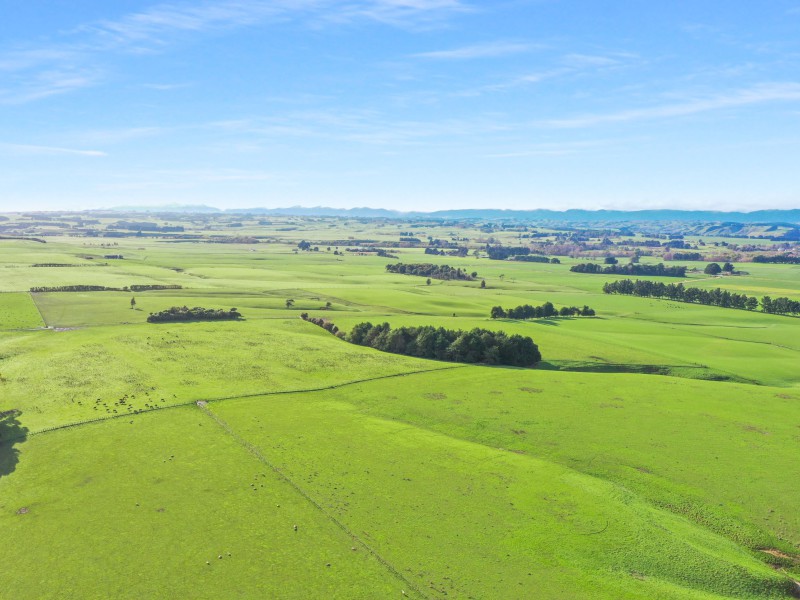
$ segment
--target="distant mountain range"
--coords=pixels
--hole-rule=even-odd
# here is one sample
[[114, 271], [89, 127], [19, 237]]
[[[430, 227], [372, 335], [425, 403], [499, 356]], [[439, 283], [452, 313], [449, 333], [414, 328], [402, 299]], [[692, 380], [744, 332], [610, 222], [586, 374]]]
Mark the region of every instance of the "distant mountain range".
[[223, 210], [203, 205], [164, 205], [151, 207], [118, 207], [109, 210], [154, 213], [212, 213], [240, 215], [326, 216], [360, 218], [401, 218], [455, 220], [469, 219], [484, 220], [554, 221], [579, 223], [643, 222], [718, 222], [788, 224], [800, 224], [800, 209], [780, 210], [762, 210], [746, 212], [668, 210], [644, 210], [636, 211], [572, 209], [563, 211], [556, 211], [544, 209], [526, 210], [480, 209], [459, 209], [428, 212], [405, 212], [385, 209], [363, 208], [344, 209], [325, 207], [250, 208]]

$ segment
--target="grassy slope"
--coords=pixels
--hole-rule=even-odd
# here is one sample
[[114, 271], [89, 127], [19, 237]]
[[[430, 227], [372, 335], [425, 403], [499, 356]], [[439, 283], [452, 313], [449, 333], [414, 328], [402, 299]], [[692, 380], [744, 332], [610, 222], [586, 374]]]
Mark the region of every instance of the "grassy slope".
[[399, 597], [404, 584], [362, 548], [354, 552], [352, 539], [283, 480], [240, 446], [197, 408], [185, 408], [36, 436], [21, 444], [21, 462], [12, 477], [0, 479], [0, 526], [7, 541], [0, 545], [2, 596], [18, 600], [219, 598], [304, 598], [337, 595], [350, 598]]
[[44, 323], [40, 314], [36, 306], [28, 293], [0, 293], [0, 331], [8, 330], [29, 329], [43, 327]]
[[673, 504], [676, 511], [691, 511], [694, 505], [706, 507], [712, 512], [696, 517], [750, 547], [784, 541], [789, 549], [800, 546], [800, 519], [794, 509], [796, 481], [800, 474], [796, 459], [800, 435], [799, 394], [777, 389], [628, 374], [570, 374], [470, 367], [445, 374], [420, 374], [404, 380], [401, 386], [360, 384], [345, 391], [332, 391], [327, 397], [350, 402], [371, 415], [394, 419], [452, 436], [491, 446], [518, 450], [581, 471], [618, 482], [659, 504]]
[[[352, 381], [417, 371], [453, 367], [446, 363], [409, 359], [347, 344], [315, 326], [296, 318], [291, 320], [271, 320], [212, 323], [165, 324], [118, 327], [98, 327], [67, 331], [45, 331], [0, 335], [4, 382], [0, 382], [4, 407], [20, 410], [25, 425], [33, 430], [84, 420], [124, 414], [154, 406], [161, 408], [175, 404], [232, 396], [324, 387]], [[44, 364], [47, 368], [30, 368]]]
[[[573, 598], [694, 597], [781, 597], [786, 581], [735, 544], [667, 511], [656, 509], [626, 489], [546, 461], [360, 413], [348, 403], [352, 390], [340, 393], [266, 398], [221, 403], [212, 407], [239, 433], [260, 447], [269, 458], [351, 528], [360, 532], [388, 560], [415, 578], [431, 597]], [[416, 387], [406, 385], [390, 391], [415, 396]], [[381, 404], [380, 394], [369, 396]]]

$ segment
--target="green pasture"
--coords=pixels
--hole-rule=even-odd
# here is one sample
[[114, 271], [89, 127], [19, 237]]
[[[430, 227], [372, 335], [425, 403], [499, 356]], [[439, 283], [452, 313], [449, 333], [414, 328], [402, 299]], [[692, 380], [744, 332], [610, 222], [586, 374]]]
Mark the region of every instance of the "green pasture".
[[33, 430], [79, 421], [133, 414], [137, 411], [161, 409], [173, 405], [224, 397], [320, 388], [359, 380], [433, 369], [452, 368], [452, 364], [395, 356], [348, 344], [311, 324], [296, 318], [291, 320], [268, 320], [214, 323], [152, 324], [17, 333], [0, 336], [0, 354], [3, 358], [0, 385], [4, 408], [22, 411], [22, 423]]
[[[181, 224], [201, 241], [148, 236], [90, 237], [46, 236], [47, 243], [0, 239], [0, 528], [7, 534], [1, 547], [0, 598], [509, 598], [708, 599], [789, 598], [800, 575], [800, 513], [797, 509], [800, 442], [800, 318], [601, 293], [603, 283], [623, 276], [572, 273], [569, 266], [594, 259], [561, 257], [562, 265], [491, 260], [471, 254], [487, 243], [520, 244], [519, 233], [474, 223], [453, 224], [226, 215], [146, 218], [161, 224]], [[345, 331], [361, 321], [458, 329], [484, 328], [533, 337], [544, 357], [536, 369], [470, 366], [398, 356], [350, 344], [299, 318], [301, 313], [328, 318]], [[662, 281], [756, 295], [800, 297], [800, 266], [735, 263], [747, 276], [707, 277], [700, 263], [685, 263], [700, 270]], [[397, 260], [343, 251], [361, 240], [398, 241], [402, 233], [445, 240], [469, 238], [467, 258], [425, 255], [421, 248], [388, 248]], [[547, 303], [594, 307], [597, 318], [489, 319], [490, 309]], [[180, 305], [240, 310], [240, 321], [148, 324], [147, 314]], [[387, 262], [446, 264], [479, 274], [477, 281], [442, 281], [385, 272]], [[121, 287], [135, 284], [181, 285], [183, 289], [139, 292], [28, 292], [34, 286], [93, 285]], [[257, 237], [260, 243], [210, 243], [211, 236]], [[300, 239], [320, 247], [318, 252], [297, 252]], [[101, 215], [99, 232], [118, 218]], [[40, 262], [92, 266], [32, 267]]]
[[36, 306], [28, 293], [0, 293], [0, 330], [32, 329], [44, 326], [44, 322]]
[[1, 597], [21, 600], [170, 599], [347, 597], [351, 598], [400, 597], [405, 583], [386, 569], [370, 552], [354, 543], [350, 536], [299, 494], [281, 476], [254, 457], [195, 406], [143, 415], [35, 436], [20, 444], [19, 464], [11, 475], [0, 480], [0, 526], [5, 534], [0, 549], [3, 564]]
[[[527, 598], [726, 597], [780, 597], [785, 583], [756, 557], [717, 534], [710, 533], [683, 516], [652, 505], [625, 488], [528, 454], [508, 431], [509, 447], [499, 445], [500, 437], [473, 441], [458, 435], [471, 420], [467, 406], [436, 426], [409, 417], [417, 403], [437, 408], [466, 398], [463, 394], [417, 375], [400, 385], [384, 385], [380, 393], [369, 386], [333, 393], [215, 403], [211, 407], [238, 433], [262, 450], [279, 468], [365, 539], [395, 567], [412, 574], [431, 596]], [[475, 385], [476, 369], [466, 369], [455, 381]], [[481, 411], [496, 410], [512, 398], [498, 398]], [[517, 389], [518, 405], [532, 396]], [[363, 411], [356, 408], [363, 396], [368, 397]], [[512, 373], [502, 378], [521, 380]]]

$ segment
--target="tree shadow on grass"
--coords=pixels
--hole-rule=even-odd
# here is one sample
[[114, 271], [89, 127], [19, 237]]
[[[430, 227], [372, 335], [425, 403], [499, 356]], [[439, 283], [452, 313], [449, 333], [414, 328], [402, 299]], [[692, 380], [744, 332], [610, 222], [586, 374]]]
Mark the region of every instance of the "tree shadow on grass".
[[8, 475], [14, 471], [19, 461], [19, 450], [16, 446], [23, 442], [27, 439], [28, 429], [23, 426], [19, 421], [20, 411], [14, 410], [9, 411], [0, 412], [0, 478]]

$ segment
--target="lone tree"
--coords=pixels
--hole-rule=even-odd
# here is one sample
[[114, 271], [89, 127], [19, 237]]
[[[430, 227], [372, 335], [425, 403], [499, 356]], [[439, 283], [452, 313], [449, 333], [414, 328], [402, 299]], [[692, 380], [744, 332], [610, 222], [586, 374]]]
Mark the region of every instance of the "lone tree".
[[732, 273], [734, 272], [735, 268], [733, 264], [729, 262], [725, 262], [723, 266], [722, 265], [722, 270], [723, 272]]
[[717, 275], [723, 270], [718, 263], [709, 263], [704, 270], [705, 274], [713, 275]]
[[483, 280], [481, 280], [480, 288], [484, 289], [485, 287], [486, 289], [486, 282], [484, 278]]
[[290, 308], [293, 306], [295, 301], [292, 299], [287, 299], [285, 303], [286, 307], [286, 308]]
[[618, 264], [618, 260], [615, 257], [611, 256], [607, 256], [604, 260], [604, 264], [606, 264], [613, 265]]
[[136, 303], [135, 299], [133, 296], [130, 301], [130, 307], [131, 309], [135, 309]]

